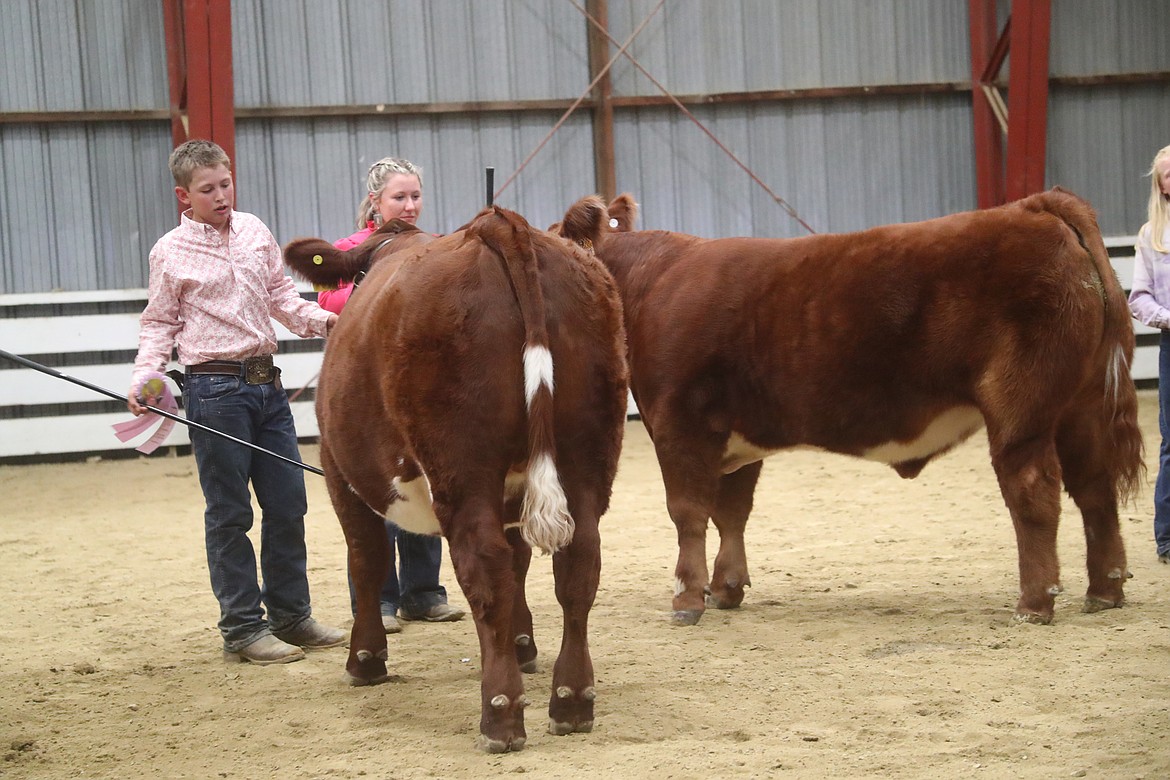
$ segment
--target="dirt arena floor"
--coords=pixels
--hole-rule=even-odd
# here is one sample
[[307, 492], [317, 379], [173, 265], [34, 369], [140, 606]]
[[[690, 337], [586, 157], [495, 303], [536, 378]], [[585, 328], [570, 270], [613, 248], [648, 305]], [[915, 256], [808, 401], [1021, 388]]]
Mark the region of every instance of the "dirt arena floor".
[[[554, 738], [546, 732], [551, 667], [561, 631], [548, 558], [535, 558], [528, 590], [542, 654], [539, 672], [529, 676], [528, 746], [522, 753], [488, 756], [474, 749], [478, 725], [478, 647], [472, 622], [408, 626], [390, 639], [390, 683], [353, 689], [343, 682], [344, 648], [318, 651], [299, 663], [272, 667], [223, 664], [202, 543], [202, 502], [191, 458], [170, 456], [0, 468], [0, 753], [3, 778], [639, 778], [1170, 778], [1170, 570], [1153, 556], [1149, 487], [1121, 519], [1133, 574], [1125, 609], [1082, 615], [1084, 541], [1079, 517], [1069, 501], [1059, 539], [1065, 588], [1052, 626], [1016, 625], [1011, 619], [1017, 588], [1015, 541], [981, 435], [906, 482], [886, 467], [813, 452], [780, 455], [767, 462], [747, 536], [753, 586], [740, 610], [707, 613], [697, 628], [675, 627], [668, 620], [676, 547], [652, 447], [636, 420], [629, 425], [611, 509], [603, 519], [603, 572], [590, 632], [599, 695], [594, 733]], [[317, 617], [348, 626], [343, 540], [320, 478], [308, 473], [310, 574]], [[1141, 409], [1152, 479], [1158, 442], [1156, 396], [1145, 391]], [[455, 603], [465, 604], [447, 562], [442, 575]]]

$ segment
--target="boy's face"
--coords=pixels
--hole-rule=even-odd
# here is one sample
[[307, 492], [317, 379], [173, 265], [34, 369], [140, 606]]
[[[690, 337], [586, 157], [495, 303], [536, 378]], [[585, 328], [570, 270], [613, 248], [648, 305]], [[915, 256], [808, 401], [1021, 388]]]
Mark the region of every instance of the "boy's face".
[[234, 186], [231, 173], [227, 166], [222, 164], [214, 167], [202, 167], [195, 170], [189, 187], [185, 188], [179, 186], [175, 188], [176, 195], [181, 203], [192, 210], [192, 219], [198, 222], [209, 224], [221, 230], [227, 225], [234, 205]]

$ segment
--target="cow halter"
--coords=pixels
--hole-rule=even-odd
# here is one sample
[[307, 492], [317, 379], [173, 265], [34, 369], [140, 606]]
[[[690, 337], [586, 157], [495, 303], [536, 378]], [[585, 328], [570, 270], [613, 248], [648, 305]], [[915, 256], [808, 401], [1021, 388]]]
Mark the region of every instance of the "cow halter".
[[[369, 257], [372, 258], [378, 251], [398, 237], [401, 233], [395, 233], [384, 239], [370, 252]], [[355, 289], [359, 286], [361, 282], [366, 276], [368, 272], [368, 267], [359, 271], [354, 275], [353, 284]]]

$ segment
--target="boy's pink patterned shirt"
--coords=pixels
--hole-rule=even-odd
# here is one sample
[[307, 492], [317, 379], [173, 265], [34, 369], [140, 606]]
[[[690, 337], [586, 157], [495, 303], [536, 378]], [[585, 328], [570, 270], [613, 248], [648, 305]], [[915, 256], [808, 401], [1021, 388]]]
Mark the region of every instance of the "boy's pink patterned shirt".
[[329, 313], [313, 302], [302, 299], [293, 282], [284, 272], [281, 249], [263, 222], [252, 214], [235, 211], [231, 214], [228, 238], [222, 237], [214, 226], [192, 220], [185, 212], [179, 225], [158, 240], [150, 253], [149, 301], [140, 318], [139, 348], [131, 386], [137, 389], [148, 372], [164, 370], [175, 347], [179, 364], [191, 365], [213, 360], [241, 360], [248, 357], [272, 354], [278, 349], [272, 317], [300, 337], [325, 336]]

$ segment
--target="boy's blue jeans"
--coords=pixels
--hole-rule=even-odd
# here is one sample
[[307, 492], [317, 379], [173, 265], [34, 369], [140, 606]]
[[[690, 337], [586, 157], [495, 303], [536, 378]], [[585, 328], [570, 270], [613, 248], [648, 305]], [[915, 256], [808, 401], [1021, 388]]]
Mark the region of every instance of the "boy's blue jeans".
[[1154, 531], [1157, 555], [1170, 553], [1170, 330], [1161, 332], [1159, 358], [1159, 426], [1161, 437], [1159, 468], [1154, 491]]
[[[388, 573], [380, 592], [381, 611], [383, 615], [395, 615], [398, 609], [410, 615], [420, 615], [436, 605], [447, 602], [447, 591], [439, 583], [439, 573], [442, 556], [442, 543], [440, 537], [415, 534], [400, 530], [393, 523], [385, 522], [385, 528], [390, 547], [390, 560]], [[351, 610], [356, 614], [356, 599], [351, 578], [350, 581]]]
[[[307, 570], [304, 519], [307, 507], [303, 470], [296, 466], [193, 427], [189, 431], [205, 502], [205, 542], [211, 585], [220, 606], [219, 626], [226, 651], [236, 652], [267, 633], [288, 630], [311, 615]], [[291, 409], [279, 380], [265, 385], [248, 385], [239, 376], [189, 375], [185, 379], [184, 399], [187, 417], [193, 421], [298, 461], [299, 455]], [[260, 564], [263, 585], [258, 584], [255, 550], [247, 534], [254, 524], [249, 480], [261, 509]]]

